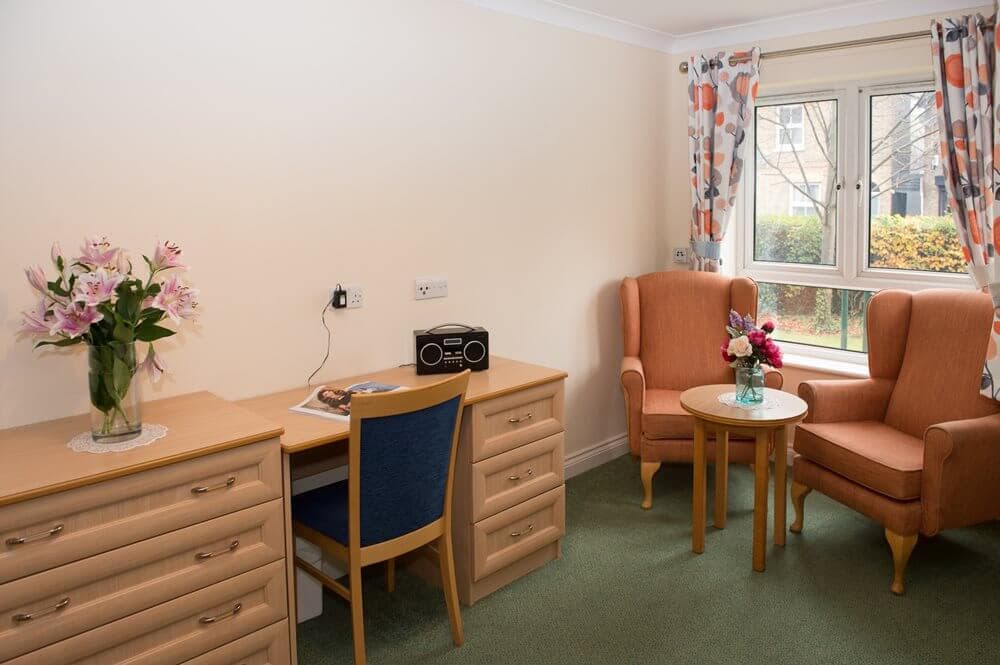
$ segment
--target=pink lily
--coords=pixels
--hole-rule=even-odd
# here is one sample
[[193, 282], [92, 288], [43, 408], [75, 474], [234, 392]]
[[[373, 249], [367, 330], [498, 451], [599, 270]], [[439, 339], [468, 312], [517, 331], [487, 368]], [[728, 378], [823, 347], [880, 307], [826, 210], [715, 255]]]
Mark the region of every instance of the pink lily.
[[45, 275], [43, 269], [38, 265], [25, 269], [25, 274], [30, 285], [39, 292], [44, 295], [50, 295]]
[[48, 313], [46, 304], [46, 300], [43, 298], [38, 301], [34, 310], [22, 312], [23, 320], [19, 332], [28, 333], [42, 333], [47, 334], [50, 332], [51, 324], [49, 320], [51, 317]]
[[98, 270], [80, 275], [76, 283], [73, 294], [73, 301], [90, 306], [95, 306], [111, 299], [117, 288], [124, 279], [123, 275], [110, 273], [104, 268], [99, 268]]
[[139, 367], [148, 372], [150, 379], [153, 383], [157, 383], [161, 379], [163, 374], [167, 372], [167, 368], [160, 355], [155, 352], [154, 347], [150, 345], [147, 355]]
[[108, 266], [114, 264], [119, 249], [111, 246], [106, 237], [96, 238], [92, 238], [88, 237], [81, 248], [82, 256], [77, 259], [78, 262], [95, 268]]
[[198, 304], [196, 300], [198, 290], [184, 285], [178, 277], [172, 276], [161, 284], [161, 290], [153, 299], [149, 306], [165, 312], [175, 323], [180, 323], [181, 318], [192, 319], [196, 317]]
[[63, 306], [56, 306], [53, 311], [56, 319], [48, 332], [53, 335], [60, 334], [70, 338], [75, 338], [87, 332], [92, 324], [102, 320], [104, 316], [95, 307], [87, 305], [81, 308], [74, 303]]
[[153, 270], [163, 270], [173, 268], [187, 268], [180, 261], [182, 251], [179, 246], [168, 241], [165, 241], [158, 244], [155, 250], [152, 264]]
[[116, 264], [116, 269], [119, 274], [123, 276], [131, 273], [132, 264], [127, 255], [124, 251], [119, 251]]
[[65, 257], [58, 242], [54, 242], [51, 248], [50, 253], [51, 259], [55, 267], [56, 267], [61, 273], [66, 264]]

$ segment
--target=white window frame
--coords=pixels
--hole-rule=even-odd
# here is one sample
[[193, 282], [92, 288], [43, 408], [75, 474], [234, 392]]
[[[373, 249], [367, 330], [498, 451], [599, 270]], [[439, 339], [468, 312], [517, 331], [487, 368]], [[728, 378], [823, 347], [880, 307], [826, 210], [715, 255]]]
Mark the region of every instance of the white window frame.
[[[843, 81], [821, 90], [793, 89], [761, 97], [756, 105], [767, 106], [829, 100], [836, 101], [839, 143], [836, 181], [840, 186], [837, 197], [836, 254], [835, 265], [827, 266], [755, 261], [754, 254], [755, 189], [757, 168], [756, 145], [756, 119], [750, 123], [747, 134], [747, 165], [739, 196], [736, 223], [736, 272], [762, 282], [840, 289], [875, 291], [892, 288], [914, 291], [929, 288], [973, 289], [967, 274], [950, 274], [868, 267], [869, 238], [868, 221], [870, 205], [868, 169], [871, 120], [871, 97], [888, 94], [934, 90], [933, 80], [920, 79], [909, 81]], [[786, 342], [781, 344], [787, 353], [861, 364], [866, 362], [866, 353]]]
[[[805, 121], [803, 110], [803, 115], [798, 123], [790, 123], [784, 126], [780, 124], [775, 126], [775, 140], [776, 150], [780, 152], [787, 152], [793, 150], [803, 150], [805, 143], [805, 131], [804, 127]], [[783, 141], [782, 129], [798, 129], [801, 139], [796, 142], [787, 142]], [[780, 118], [780, 110], [779, 112], [779, 120]]]

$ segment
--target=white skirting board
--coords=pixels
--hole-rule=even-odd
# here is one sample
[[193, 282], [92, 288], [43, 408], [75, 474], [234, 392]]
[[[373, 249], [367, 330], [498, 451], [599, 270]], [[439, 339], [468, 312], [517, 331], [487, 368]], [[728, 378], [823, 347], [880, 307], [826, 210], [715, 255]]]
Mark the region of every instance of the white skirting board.
[[629, 447], [627, 435], [623, 433], [609, 438], [582, 450], [567, 455], [564, 461], [565, 477], [568, 479], [602, 465], [628, 453]]

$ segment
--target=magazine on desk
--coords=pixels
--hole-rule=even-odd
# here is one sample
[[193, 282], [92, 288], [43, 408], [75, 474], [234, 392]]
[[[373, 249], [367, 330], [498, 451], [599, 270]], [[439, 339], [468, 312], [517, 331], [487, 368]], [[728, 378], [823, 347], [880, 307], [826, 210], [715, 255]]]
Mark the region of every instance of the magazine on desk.
[[289, 408], [291, 411], [310, 415], [314, 415], [334, 420], [349, 421], [352, 395], [359, 393], [365, 394], [389, 392], [406, 389], [406, 387], [372, 381], [365, 381], [342, 388], [328, 385], [319, 386], [304, 400], [297, 405]]

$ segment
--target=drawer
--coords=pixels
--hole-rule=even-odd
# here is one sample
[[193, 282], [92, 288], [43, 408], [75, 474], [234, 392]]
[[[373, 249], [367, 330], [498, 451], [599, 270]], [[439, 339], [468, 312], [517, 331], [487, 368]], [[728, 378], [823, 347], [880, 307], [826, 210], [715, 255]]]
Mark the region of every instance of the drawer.
[[288, 621], [284, 620], [188, 661], [184, 665], [290, 665], [291, 658]]
[[[11, 582], [0, 586], [0, 662], [59, 641], [283, 558], [284, 552], [283, 502], [279, 499]], [[15, 615], [37, 613], [34, 619], [17, 621]], [[55, 612], [61, 602], [67, 604]]]
[[545, 546], [560, 539], [565, 534], [565, 504], [564, 487], [560, 486], [545, 493], [479, 522], [473, 525], [473, 579], [477, 581], [511, 564]]
[[468, 425], [472, 443], [472, 461], [477, 462], [556, 433], [563, 431], [563, 381], [556, 381], [473, 405]]
[[8, 665], [109, 665], [126, 662], [130, 665], [174, 665], [231, 642], [286, 618], [287, 604], [284, 561], [277, 561], [254, 570], [118, 620], [8, 661]]
[[258, 443], [88, 486], [0, 508], [0, 584], [265, 502], [282, 496], [280, 447], [276, 439]]
[[511, 507], [563, 484], [564, 474], [563, 455], [565, 435], [561, 432], [500, 454], [472, 465], [472, 520], [478, 521]]

